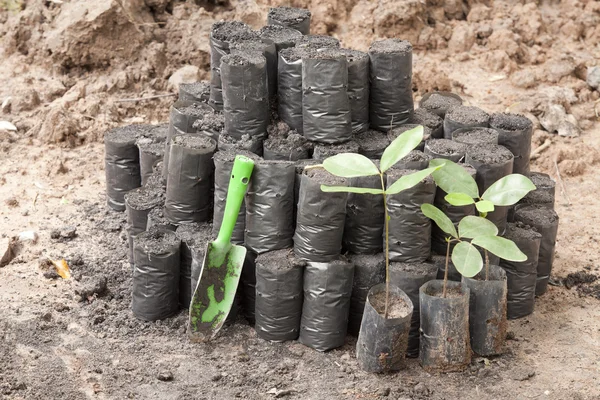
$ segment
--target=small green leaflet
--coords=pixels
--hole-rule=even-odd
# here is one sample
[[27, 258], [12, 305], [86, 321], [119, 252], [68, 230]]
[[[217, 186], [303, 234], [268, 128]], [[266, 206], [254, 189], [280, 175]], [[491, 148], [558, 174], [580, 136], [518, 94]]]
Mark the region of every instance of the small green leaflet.
[[474, 199], [479, 197], [478, 185], [468, 172], [461, 166], [449, 160], [443, 159], [434, 159], [430, 161], [430, 167], [444, 165], [444, 167], [434, 172], [432, 175], [437, 185], [438, 186], [447, 193], [462, 193], [467, 195]]
[[445, 196], [445, 200], [450, 204], [454, 206], [463, 206], [473, 204], [474, 202], [473, 198], [463, 193], [453, 192], [454, 193], [450, 193]]
[[431, 204], [425, 203], [421, 205], [421, 209], [424, 215], [434, 221], [441, 230], [450, 235], [454, 238], [458, 238], [458, 234], [454, 225], [450, 219], [440, 210], [436, 207]]
[[380, 162], [380, 171], [385, 172], [419, 145], [423, 139], [423, 126], [418, 126], [401, 134], [387, 147], [382, 155]]
[[480, 213], [486, 213], [494, 211], [495, 208], [493, 203], [487, 200], [481, 200], [474, 204]]
[[472, 240], [472, 244], [476, 245], [485, 249], [495, 255], [501, 258], [509, 261], [522, 262], [527, 260], [527, 256], [522, 252], [520, 250], [515, 243], [510, 240], [496, 236], [478, 236]]
[[361, 154], [351, 153], [342, 153], [325, 159], [322, 166], [330, 173], [339, 177], [350, 178], [366, 176], [379, 175], [380, 173], [376, 165], [369, 159]]
[[490, 186], [481, 197], [483, 200], [487, 200], [498, 206], [508, 206], [516, 203], [528, 193], [536, 188], [529, 178], [519, 174], [511, 174], [500, 179]]
[[383, 189], [369, 188], [356, 187], [338, 186], [333, 186], [321, 185], [321, 191], [330, 193], [335, 192], [346, 192], [350, 193], [371, 194], [383, 194]]
[[458, 242], [454, 248], [452, 254], [452, 261], [458, 272], [465, 277], [470, 278], [478, 274], [481, 270], [483, 266], [483, 260], [478, 250], [471, 243], [465, 242]]
[[467, 238], [471, 239], [480, 236], [494, 236], [498, 234], [498, 229], [495, 224], [488, 220], [484, 218], [476, 216], [465, 216], [459, 223], [458, 229], [460, 238]]
[[429, 168], [411, 174], [402, 176], [395, 182], [386, 189], [385, 193], [389, 195], [398, 193], [404, 190], [411, 188], [415, 186], [434, 171], [442, 167], [440, 165], [436, 167]]

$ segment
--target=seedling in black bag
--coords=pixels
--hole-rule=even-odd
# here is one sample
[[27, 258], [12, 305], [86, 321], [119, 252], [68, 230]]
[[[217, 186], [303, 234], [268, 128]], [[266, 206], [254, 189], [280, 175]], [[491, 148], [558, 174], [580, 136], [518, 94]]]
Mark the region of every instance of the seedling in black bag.
[[[451, 220], [440, 210], [431, 204], [423, 204], [421, 208], [423, 213], [434, 221], [440, 229], [450, 236], [446, 237], [447, 248], [443, 296], [446, 297], [446, 288], [448, 273], [448, 265], [450, 256], [455, 267], [464, 277], [470, 278], [478, 274], [482, 269], [484, 264], [480, 253], [475, 246], [479, 246], [484, 249], [486, 270], [485, 279], [489, 279], [489, 264], [488, 251], [501, 258], [512, 261], [526, 261], [526, 257], [512, 241], [498, 236], [498, 228], [485, 218], [489, 212], [493, 212], [496, 206], [509, 206], [515, 204], [536, 186], [526, 177], [519, 174], [513, 174], [500, 178], [480, 196], [476, 181], [459, 165], [451, 161], [443, 159], [435, 159], [430, 162], [431, 168], [439, 167], [432, 174], [437, 185], [447, 193], [445, 200], [453, 206], [462, 206], [474, 204], [480, 216], [466, 216], [458, 223], [458, 231]], [[451, 243], [457, 243], [450, 253]]]

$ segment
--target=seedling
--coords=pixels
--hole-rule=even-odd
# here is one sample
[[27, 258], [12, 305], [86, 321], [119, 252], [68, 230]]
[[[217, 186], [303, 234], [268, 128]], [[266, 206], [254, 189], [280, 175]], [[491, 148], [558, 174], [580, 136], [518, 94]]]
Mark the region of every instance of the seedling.
[[331, 174], [345, 178], [352, 178], [370, 176], [380, 176], [381, 189], [354, 187], [321, 185], [321, 190], [325, 192], [347, 192], [352, 193], [382, 195], [385, 209], [385, 241], [386, 279], [386, 293], [384, 317], [388, 318], [389, 295], [390, 291], [389, 256], [389, 217], [387, 209], [387, 195], [396, 194], [402, 191], [413, 187], [433, 172], [441, 168], [443, 163], [433, 166], [424, 170], [407, 175], [401, 177], [386, 189], [385, 184], [384, 173], [391, 168], [411, 151], [416, 148], [423, 139], [423, 127], [419, 126], [403, 133], [393, 140], [383, 153], [378, 167], [373, 161], [362, 155], [353, 153], [343, 153], [325, 159], [322, 166]]
[[[479, 273], [483, 267], [483, 260], [475, 245], [484, 249], [486, 270], [485, 279], [489, 279], [489, 262], [488, 251], [497, 256], [507, 260], [519, 262], [526, 261], [527, 257], [512, 241], [498, 236], [498, 229], [494, 224], [485, 218], [489, 212], [493, 212], [496, 206], [509, 206], [515, 204], [529, 192], [535, 189], [535, 185], [525, 176], [518, 174], [512, 174], [500, 179], [493, 184], [480, 196], [476, 181], [462, 167], [452, 161], [441, 159], [435, 159], [430, 162], [430, 168], [441, 167], [435, 170], [432, 174], [437, 185], [447, 193], [445, 200], [453, 206], [463, 206], [474, 204], [480, 216], [466, 216], [458, 223], [458, 231], [452, 221], [440, 210], [431, 204], [422, 204], [421, 209], [424, 214], [435, 222], [440, 229], [449, 235], [446, 239], [447, 245], [443, 292], [443, 297], [446, 297], [446, 287], [448, 276], [448, 267], [450, 256], [458, 272], [469, 279]], [[456, 244], [450, 255], [450, 247], [452, 243]]]

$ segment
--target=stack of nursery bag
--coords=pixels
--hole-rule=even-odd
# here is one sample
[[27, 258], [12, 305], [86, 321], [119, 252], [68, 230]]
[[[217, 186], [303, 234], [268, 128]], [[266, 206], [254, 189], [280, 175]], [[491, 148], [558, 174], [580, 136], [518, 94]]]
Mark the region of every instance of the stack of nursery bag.
[[[337, 153], [354, 152], [377, 161], [392, 140], [415, 125], [424, 126], [425, 141], [387, 172], [387, 184], [412, 171], [426, 168], [432, 158], [446, 158], [460, 163], [475, 177], [481, 193], [499, 178], [514, 172], [530, 175], [539, 188], [513, 208], [499, 208], [489, 217], [509, 239], [533, 238], [541, 244], [526, 249], [532, 256], [527, 263], [500, 262], [508, 277], [509, 316], [516, 319], [533, 311], [534, 296], [544, 293], [551, 270], [558, 218], [553, 210], [554, 188], [551, 178], [528, 172], [531, 125], [526, 118], [513, 114], [489, 114], [479, 108], [464, 106], [460, 96], [439, 91], [425, 95], [415, 111], [412, 93], [412, 45], [401, 39], [376, 40], [366, 52], [344, 49], [336, 38], [309, 34], [310, 11], [286, 7], [271, 8], [266, 26], [256, 31], [240, 21], [217, 22], [210, 32], [211, 81], [181, 84], [179, 98], [171, 107], [169, 124], [125, 126], [105, 134], [108, 206], [128, 214], [129, 259], [134, 266], [134, 313], [140, 318], [152, 320], [166, 317], [188, 305], [199, 277], [205, 244], [215, 236], [220, 227], [234, 155], [243, 154], [255, 160], [255, 169], [231, 240], [248, 248], [239, 291], [243, 310], [261, 338], [276, 341], [297, 339], [320, 352], [343, 345], [347, 331], [358, 335], [368, 289], [385, 280], [383, 245], [384, 208], [382, 196], [321, 192], [321, 184], [379, 188], [379, 177], [340, 179], [313, 165]], [[444, 210], [456, 224], [462, 216], [475, 214], [474, 207], [453, 207], [444, 201], [444, 194], [429, 177], [411, 189], [390, 197], [390, 258], [398, 270], [394, 284], [405, 290], [415, 304], [408, 355], [418, 352], [418, 283], [432, 279], [432, 262], [443, 249], [442, 236], [418, 208], [426, 201]], [[149, 296], [165, 304], [153, 313], [154, 304], [143, 304]], [[153, 264], [158, 254], [170, 263]], [[162, 289], [152, 293], [151, 284]]]

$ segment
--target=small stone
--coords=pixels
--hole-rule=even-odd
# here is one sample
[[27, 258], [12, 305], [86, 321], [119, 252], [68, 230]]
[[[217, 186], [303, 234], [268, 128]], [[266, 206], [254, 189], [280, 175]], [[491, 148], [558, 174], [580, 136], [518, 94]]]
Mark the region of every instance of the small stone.
[[556, 104], [550, 104], [547, 108], [546, 112], [539, 118], [541, 126], [548, 132], [552, 133], [557, 132], [559, 127], [562, 122], [566, 120], [567, 113], [565, 109], [562, 105]]
[[415, 393], [420, 394], [426, 395], [429, 391], [425, 384], [422, 382], [420, 382], [416, 384], [413, 389]]
[[211, 377], [211, 381], [216, 382], [222, 379], [223, 375], [221, 373], [217, 373], [212, 376]]
[[178, 91], [180, 83], [191, 83], [196, 82], [200, 80], [200, 69], [196, 66], [188, 65], [181, 68], [174, 72], [168, 80], [169, 89], [173, 90]]
[[168, 371], [163, 371], [159, 373], [157, 377], [159, 381], [168, 382], [173, 381], [174, 378], [172, 372]]
[[71, 226], [66, 226], [60, 229], [60, 236], [61, 238], [70, 239], [74, 238], [77, 234], [77, 231], [75, 227]]
[[383, 388], [379, 390], [378, 395], [382, 397], [386, 397], [390, 395], [391, 391], [391, 390], [388, 386], [387, 388]]
[[587, 77], [586, 81], [589, 86], [595, 89], [599, 89], [600, 87], [600, 67], [596, 66], [592, 66], [594, 67], [588, 67], [587, 72]]
[[557, 131], [559, 136], [568, 137], [574, 137], [579, 136], [580, 132], [580, 129], [576, 125], [569, 121], [564, 121], [559, 124]]

